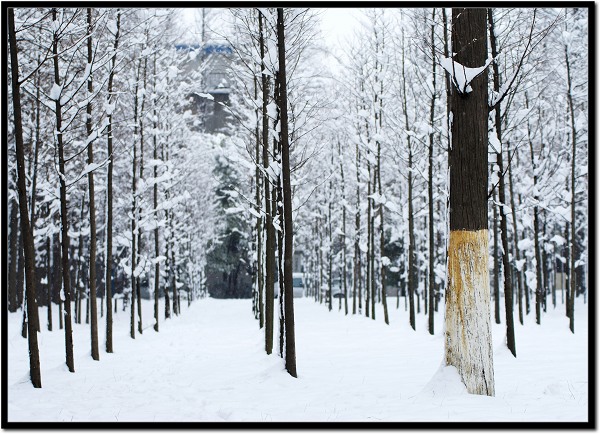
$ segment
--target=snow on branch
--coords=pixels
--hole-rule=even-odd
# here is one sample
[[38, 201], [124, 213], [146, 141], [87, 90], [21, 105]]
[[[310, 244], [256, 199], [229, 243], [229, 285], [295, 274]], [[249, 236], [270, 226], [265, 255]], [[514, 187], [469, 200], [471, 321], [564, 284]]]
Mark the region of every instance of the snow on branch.
[[440, 66], [449, 73], [451, 81], [455, 86], [460, 94], [465, 94], [471, 92], [472, 90], [470, 83], [486, 69], [490, 65], [494, 58], [488, 57], [488, 58], [483, 66], [474, 68], [467, 67], [447, 57], [441, 56], [439, 62]]

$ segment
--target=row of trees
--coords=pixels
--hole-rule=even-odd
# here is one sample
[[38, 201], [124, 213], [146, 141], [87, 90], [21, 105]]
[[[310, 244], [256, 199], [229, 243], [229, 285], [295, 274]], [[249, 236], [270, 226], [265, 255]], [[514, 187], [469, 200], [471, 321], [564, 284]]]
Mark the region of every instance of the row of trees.
[[[337, 75], [329, 76], [311, 55], [320, 45], [307, 42], [297, 63], [295, 85], [305, 90], [297, 105], [290, 104], [291, 116], [301, 120], [298, 134], [291, 133], [296, 212], [294, 216], [296, 251], [303, 256], [308, 295], [333, 308], [333, 290], [341, 287], [340, 309], [375, 319], [378, 303], [382, 306], [384, 322], [389, 323], [388, 295], [405, 295], [410, 326], [416, 328], [416, 314], [422, 310], [428, 317], [428, 332], [434, 333], [434, 313], [442, 296], [446, 297], [446, 334], [460, 336], [466, 322], [489, 333], [487, 298], [493, 301], [493, 320], [506, 322], [508, 347], [516, 357], [515, 316], [522, 325], [533, 311], [538, 325], [549, 304], [557, 308], [559, 291], [574, 333], [574, 298], [587, 293], [587, 229], [587, 18], [585, 10], [487, 9], [469, 11], [440, 9], [404, 10], [375, 9], [364, 11], [363, 26], [350, 46]], [[251, 14], [244, 11], [233, 14], [245, 41], [236, 40], [240, 61], [249, 73], [239, 81], [240, 94], [246, 88], [248, 115], [247, 162], [259, 162], [260, 149], [250, 146], [271, 119], [268, 103], [261, 108], [258, 59], [265, 59]], [[270, 302], [269, 259], [269, 200], [263, 201], [260, 193], [264, 174], [257, 164], [255, 178], [256, 200], [248, 190], [245, 205], [257, 219], [253, 235], [256, 263], [253, 309], [261, 327]], [[493, 395], [493, 370], [490, 339], [468, 347], [449, 350], [447, 363], [466, 366], [465, 358], [477, 358], [484, 376], [469, 384], [469, 391]], [[466, 259], [479, 274], [461, 282], [460, 276]], [[316, 108], [314, 116], [297, 115], [301, 108]]]
[[[202, 287], [204, 250], [209, 230], [194, 224], [211, 211], [190, 201], [192, 188], [213, 179], [205, 177], [210, 164], [203, 156], [218, 152], [220, 138], [202, 132], [200, 119], [192, 115], [187, 96], [202, 89], [202, 68], [207, 56], [176, 48], [175, 11], [169, 10], [70, 8], [10, 8], [8, 17], [11, 87], [8, 92], [10, 117], [8, 170], [9, 176], [8, 307], [11, 312], [23, 307], [23, 336], [29, 336], [32, 381], [35, 387], [41, 387], [36, 335], [42, 328], [37, 306], [47, 306], [47, 330], [54, 330], [53, 306], [59, 305], [59, 328], [65, 330], [66, 364], [74, 372], [72, 321], [81, 322], [84, 315], [91, 328], [91, 356], [99, 361], [98, 302], [106, 321], [106, 352], [113, 352], [112, 304], [122, 297], [131, 311], [130, 337], [143, 332], [141, 297], [154, 297], [154, 330], [159, 331], [160, 318], [180, 313], [182, 297], [190, 302]], [[164, 297], [164, 311], [159, 311], [159, 297]], [[206, 151], [198, 153], [198, 144], [204, 144]]]
[[[315, 194], [318, 199], [307, 204], [311, 211], [298, 215], [311, 217], [298, 225], [313, 295], [319, 297], [321, 287], [331, 288], [331, 275], [340, 276], [354, 313], [376, 314], [364, 301], [386, 303], [385, 292], [407, 294], [410, 324], [414, 327], [415, 309], [430, 315], [429, 331], [433, 333], [433, 312], [446, 284], [446, 264], [449, 130], [447, 114], [453, 64], [446, 60], [452, 33], [445, 9], [394, 12], [378, 10], [368, 12], [362, 36], [350, 55], [336, 94], [347, 96], [344, 116], [336, 117], [324, 158], [312, 161], [307, 171], [331, 174], [330, 181], [322, 184]], [[538, 324], [550, 303], [556, 308], [560, 295], [570, 317], [573, 297], [586, 294], [587, 209], [585, 205], [587, 174], [587, 99], [585, 10], [530, 10], [492, 10], [486, 15], [489, 45], [482, 67], [489, 55], [495, 59], [483, 73], [489, 74], [488, 171], [490, 179], [488, 190], [492, 283], [495, 321], [501, 321], [502, 294], [513, 295], [520, 323], [533, 310]], [[378, 186], [381, 173], [383, 189], [380, 195]], [[384, 243], [373, 243], [383, 235]], [[337, 204], [331, 198], [344, 198]]]
[[[70, 9], [11, 9], [9, 32], [12, 84], [9, 165], [9, 310], [22, 308], [29, 331], [33, 384], [41, 385], [35, 330], [40, 330], [36, 304], [48, 305], [48, 329], [52, 329], [52, 303], [59, 304], [66, 335], [67, 363], [72, 371], [71, 305], [76, 319], [89, 310], [93, 358], [98, 358], [96, 295], [107, 316], [106, 351], [112, 351], [111, 321], [114, 293], [123, 293], [130, 307], [130, 337], [142, 332], [141, 299], [146, 287], [155, 304], [154, 329], [159, 330], [159, 317], [179, 313], [182, 294], [190, 301], [205, 285], [219, 289], [213, 296], [252, 296], [254, 314], [265, 334], [265, 351], [272, 354], [279, 315], [278, 351], [291, 375], [296, 376], [292, 282], [292, 255], [303, 256], [307, 294], [333, 308], [333, 288], [341, 288], [340, 308], [375, 319], [381, 303], [384, 322], [389, 323], [389, 296], [404, 296], [411, 328], [421, 310], [428, 316], [428, 332], [434, 333], [434, 315], [443, 294], [446, 298], [447, 363], [457, 365], [471, 392], [494, 394], [489, 333], [473, 347], [459, 348], [451, 336], [462, 333], [467, 315], [478, 330], [489, 330], [489, 299], [494, 300], [494, 320], [499, 323], [504, 309], [508, 346], [516, 357], [513, 310], [522, 324], [533, 309], [538, 324], [551, 301], [556, 307], [558, 287], [574, 332], [574, 299], [587, 289], [587, 10], [575, 9], [375, 9], [362, 11], [362, 26], [335, 67], [324, 62], [325, 47], [318, 39], [318, 12], [310, 9], [260, 8], [223, 10], [218, 30], [204, 20], [218, 13], [203, 10], [199, 39], [182, 47], [170, 10]], [[224, 134], [207, 134], [195, 100], [217, 105], [202, 85], [211, 63], [203, 51], [209, 35], [221, 38], [233, 52], [229, 76], [232, 92], [228, 103], [219, 103], [232, 119]], [[471, 356], [482, 369], [471, 376], [462, 367]], [[478, 276], [462, 278], [466, 260]], [[165, 298], [165, 312], [159, 313], [159, 298]]]

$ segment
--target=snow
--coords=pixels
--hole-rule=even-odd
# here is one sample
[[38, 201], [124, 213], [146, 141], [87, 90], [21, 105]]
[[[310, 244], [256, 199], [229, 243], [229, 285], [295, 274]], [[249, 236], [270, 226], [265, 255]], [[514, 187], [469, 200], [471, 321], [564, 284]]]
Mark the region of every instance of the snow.
[[439, 62], [439, 63], [449, 74], [454, 84], [460, 93], [468, 93], [472, 91], [470, 84], [474, 78], [475, 78], [483, 72], [493, 60], [490, 56], [483, 66], [474, 68], [467, 67], [449, 58], [441, 56]]
[[59, 100], [62, 90], [62, 86], [59, 85], [55, 83], [53, 83], [53, 85], [50, 91], [49, 95], [49, 99], [54, 101]]
[[215, 101], [213, 95], [205, 93], [198, 93], [198, 96], [202, 98], [205, 98], [211, 100]]
[[534, 243], [534, 241], [528, 238], [527, 238], [520, 240], [517, 244], [518, 249], [521, 250], [527, 250], [533, 247]]
[[[123, 313], [121, 302], [114, 317], [114, 354], [105, 354], [102, 343], [99, 363], [90, 358], [89, 326], [74, 324], [75, 373], [69, 373], [64, 362], [64, 331], [58, 329], [55, 309], [55, 332], [45, 330], [45, 308], [40, 308], [42, 331], [39, 335], [42, 369], [42, 389], [33, 389], [28, 379], [27, 341], [20, 336], [21, 312], [8, 315], [8, 421], [345, 421], [586, 421], [588, 406], [588, 345], [587, 306], [577, 299], [576, 335], [570, 333], [563, 306], [549, 307], [540, 326], [536, 325], [534, 315], [526, 316], [525, 325], [515, 324], [518, 359], [513, 358], [505, 345], [505, 324], [492, 324], [496, 397], [468, 395], [454, 368], [442, 366], [443, 343], [442, 302], [436, 317], [436, 334], [428, 335], [426, 315], [417, 315], [417, 332], [410, 329], [403, 299], [397, 311], [395, 297], [389, 297], [390, 326], [384, 324], [380, 304], [376, 321], [360, 316], [344, 316], [335, 303], [333, 312], [307, 298], [294, 299], [298, 376], [295, 380], [285, 372], [283, 361], [274, 353], [268, 357], [264, 352], [264, 337], [251, 313], [251, 300], [197, 299], [189, 308], [182, 302], [182, 315], [165, 321], [161, 318], [159, 334], [153, 331], [153, 303], [143, 299], [144, 334], [129, 338], [129, 310]], [[100, 343], [106, 338], [103, 317], [99, 325]]]

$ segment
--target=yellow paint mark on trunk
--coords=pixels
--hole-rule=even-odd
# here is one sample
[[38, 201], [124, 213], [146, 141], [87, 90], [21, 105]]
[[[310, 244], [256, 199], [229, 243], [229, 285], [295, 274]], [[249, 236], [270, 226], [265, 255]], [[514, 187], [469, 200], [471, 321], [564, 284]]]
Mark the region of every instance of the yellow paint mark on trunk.
[[448, 286], [446, 295], [445, 363], [456, 367], [469, 393], [494, 396], [492, 348], [490, 318], [490, 295], [488, 261], [488, 230], [484, 229], [477, 231], [450, 231], [448, 250]]

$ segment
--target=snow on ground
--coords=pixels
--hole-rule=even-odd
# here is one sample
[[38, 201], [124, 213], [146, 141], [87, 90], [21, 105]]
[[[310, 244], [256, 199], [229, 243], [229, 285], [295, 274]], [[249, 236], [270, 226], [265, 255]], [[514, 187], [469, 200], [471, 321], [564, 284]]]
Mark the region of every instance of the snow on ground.
[[436, 334], [428, 335], [425, 315], [417, 315], [417, 332], [410, 330], [403, 298], [397, 311], [395, 298], [389, 299], [391, 326], [385, 325], [380, 305], [376, 321], [360, 316], [344, 316], [335, 303], [333, 312], [307, 298], [295, 299], [298, 379], [294, 379], [285, 372], [283, 361], [275, 353], [268, 357], [264, 352], [264, 337], [251, 313], [251, 300], [226, 300], [202, 299], [183, 307], [180, 317], [161, 322], [160, 334], [152, 329], [153, 305], [144, 300], [144, 333], [133, 341], [129, 336], [129, 312], [119, 311], [115, 318], [114, 354], [104, 352], [105, 320], [100, 319], [101, 361], [91, 360], [89, 345], [89, 328], [84, 324], [74, 326], [75, 373], [69, 373], [64, 361], [64, 331], [58, 329], [57, 309], [54, 313], [55, 332], [45, 331], [46, 309], [40, 308], [41, 327], [40, 342], [43, 389], [34, 389], [29, 382], [27, 341], [20, 336], [21, 313], [8, 314], [8, 421], [373, 421], [587, 421], [588, 403], [588, 356], [587, 305], [579, 301], [576, 307], [576, 335], [570, 333], [563, 306], [549, 307], [540, 327], [535, 324], [534, 311], [527, 317], [525, 327], [517, 323], [516, 335], [518, 359], [514, 359], [505, 345], [504, 325], [493, 325], [496, 397], [468, 395], [453, 367], [441, 368], [443, 349], [443, 304], [436, 317]]

